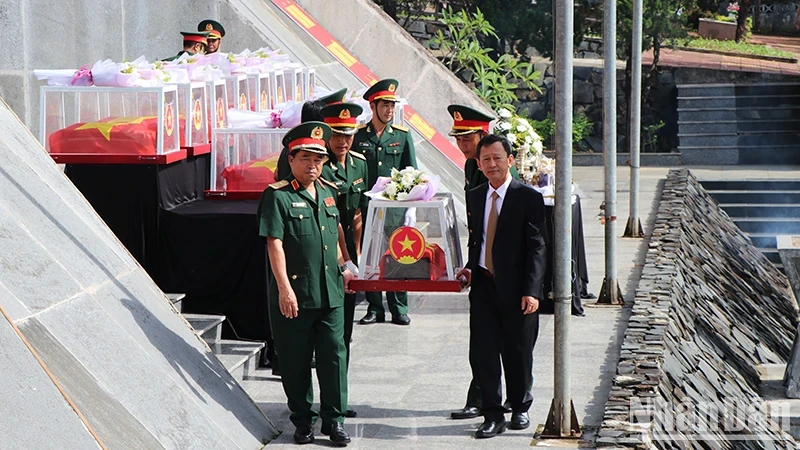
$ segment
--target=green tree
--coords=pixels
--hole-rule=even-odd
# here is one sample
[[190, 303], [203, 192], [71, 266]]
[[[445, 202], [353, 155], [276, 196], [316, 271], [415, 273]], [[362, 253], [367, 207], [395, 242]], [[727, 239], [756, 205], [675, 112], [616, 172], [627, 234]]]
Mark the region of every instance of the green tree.
[[430, 41], [430, 45], [438, 48], [441, 53], [440, 60], [454, 73], [464, 79], [471, 79], [475, 86], [473, 90], [495, 109], [502, 107], [509, 107], [518, 99], [513, 91], [523, 84], [529, 89], [540, 91], [535, 82], [539, 75], [529, 62], [522, 61], [514, 54], [505, 54], [493, 59], [491, 49], [484, 47], [480, 39], [497, 38], [494, 27], [486, 19], [479, 8], [473, 14], [464, 10], [454, 11], [448, 8], [443, 10], [440, 22], [444, 25], [446, 30], [439, 30], [436, 36]]
[[[642, 127], [647, 127], [661, 122], [662, 118], [658, 117], [653, 107], [648, 102], [648, 95], [651, 89], [659, 84], [659, 66], [661, 50], [667, 41], [687, 36], [686, 25], [686, 17], [683, 12], [695, 7], [695, 0], [643, 0], [643, 18], [642, 51], [653, 50], [653, 60], [648, 70], [644, 71], [644, 77], [642, 85]], [[627, 107], [626, 117], [630, 117], [631, 82], [632, 64], [631, 60], [632, 52], [632, 0], [617, 0], [617, 55], [626, 61], [625, 76], [625, 96]]]

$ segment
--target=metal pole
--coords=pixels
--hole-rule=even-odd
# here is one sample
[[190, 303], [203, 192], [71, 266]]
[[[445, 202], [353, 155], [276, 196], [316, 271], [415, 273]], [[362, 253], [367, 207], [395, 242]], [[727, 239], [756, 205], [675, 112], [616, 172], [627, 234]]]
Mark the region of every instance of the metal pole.
[[572, 121], [573, 89], [573, 0], [556, 1], [555, 102], [556, 131], [555, 135], [556, 157], [554, 233], [554, 277], [553, 284], [555, 300], [554, 320], [555, 336], [554, 374], [555, 378], [554, 397], [542, 437], [580, 437], [580, 429], [571, 399], [570, 342], [570, 329], [572, 290], [572, 250], [572, 207], [571, 203], [572, 189]]
[[633, 0], [632, 30], [631, 85], [629, 131], [630, 165], [630, 212], [624, 235], [626, 237], [644, 237], [639, 214], [639, 201], [640, 141], [641, 115], [642, 55], [642, 27], [643, 13], [642, 0]]
[[603, 139], [605, 178], [605, 199], [604, 203], [605, 233], [605, 277], [598, 303], [620, 303], [615, 261], [616, 257], [616, 236], [615, 232], [616, 214], [616, 190], [617, 176], [616, 172], [617, 148], [617, 142], [616, 123], [617, 119], [616, 58], [616, 0], [604, 0], [603, 27], [604, 72], [603, 79]]

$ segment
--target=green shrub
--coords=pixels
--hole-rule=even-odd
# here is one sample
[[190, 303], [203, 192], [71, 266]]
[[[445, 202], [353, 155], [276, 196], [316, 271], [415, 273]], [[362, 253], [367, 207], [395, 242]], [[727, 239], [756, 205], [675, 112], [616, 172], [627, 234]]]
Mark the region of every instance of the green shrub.
[[[581, 141], [592, 134], [593, 128], [593, 124], [582, 110], [573, 114], [573, 124], [572, 133], [573, 137], [572, 141], [573, 147], [580, 145]], [[553, 143], [552, 140], [556, 130], [556, 124], [551, 114], [548, 114], [544, 120], [539, 120], [527, 119], [533, 128], [547, 146], [552, 147]]]

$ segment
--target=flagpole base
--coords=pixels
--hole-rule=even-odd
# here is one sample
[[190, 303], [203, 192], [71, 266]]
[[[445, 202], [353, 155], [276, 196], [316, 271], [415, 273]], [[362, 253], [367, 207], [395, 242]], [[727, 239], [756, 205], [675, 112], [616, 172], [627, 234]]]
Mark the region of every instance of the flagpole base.
[[641, 223], [640, 219], [636, 218], [630, 217], [627, 222], [625, 231], [622, 237], [639, 238], [644, 238], [645, 236]]
[[602, 285], [600, 294], [598, 299], [597, 304], [616, 305], [622, 305], [624, 301], [617, 282], [609, 283], [609, 279], [604, 279]]
[[534, 437], [538, 439], [579, 439], [583, 436], [575, 411], [574, 403], [570, 399], [570, 430], [568, 435], [562, 435], [560, 424], [557, 422], [556, 417], [560, 415], [560, 411], [556, 411], [556, 400], [552, 399], [550, 408], [544, 428], [541, 433]]

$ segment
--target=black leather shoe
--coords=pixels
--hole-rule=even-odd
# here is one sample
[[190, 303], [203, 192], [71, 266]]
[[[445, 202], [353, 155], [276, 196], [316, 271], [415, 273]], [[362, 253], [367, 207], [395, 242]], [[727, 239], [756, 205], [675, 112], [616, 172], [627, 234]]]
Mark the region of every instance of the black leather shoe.
[[411, 321], [411, 319], [407, 316], [409, 315], [401, 314], [397, 316], [392, 316], [392, 320], [390, 321], [394, 324], [401, 325], [410, 325]]
[[357, 417], [357, 413], [355, 410], [351, 409], [347, 409], [345, 413], [345, 417], [349, 418], [353, 418]]
[[595, 294], [591, 293], [582, 293], [580, 296], [581, 299], [596, 299], [597, 297]]
[[480, 412], [478, 408], [471, 406], [467, 406], [457, 411], [453, 411], [450, 415], [452, 419], [456, 420], [467, 419], [471, 419], [479, 416]]
[[335, 422], [330, 424], [323, 424], [321, 431], [324, 434], [329, 436], [331, 442], [337, 445], [341, 446], [345, 446], [352, 441], [344, 428], [344, 425], [341, 423]]
[[311, 443], [315, 440], [312, 427], [309, 423], [309, 425], [302, 425], [297, 427], [294, 433], [294, 439], [297, 444], [307, 444]]
[[366, 324], [381, 323], [385, 322], [385, 316], [381, 315], [379, 317], [376, 313], [368, 312], [361, 320], [360, 318], [359, 324], [365, 325]]
[[522, 412], [518, 413], [514, 412], [516, 413], [512, 413], [511, 420], [509, 428], [516, 430], [520, 430], [528, 428], [530, 425], [530, 421], [529, 416], [527, 412]]
[[510, 401], [507, 400], [503, 403], [504, 413], [512, 413], [513, 410], [512, 409]]
[[572, 312], [572, 316], [580, 317], [584, 317], [587, 315], [583, 312]]
[[490, 419], [486, 419], [483, 423], [478, 429], [475, 434], [476, 438], [482, 439], [483, 438], [491, 438], [495, 436], [504, 432], [506, 428], [506, 424], [505, 419], [497, 422]]

